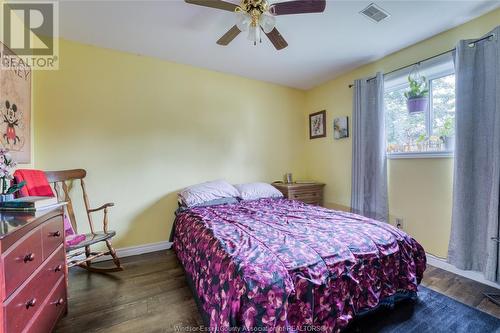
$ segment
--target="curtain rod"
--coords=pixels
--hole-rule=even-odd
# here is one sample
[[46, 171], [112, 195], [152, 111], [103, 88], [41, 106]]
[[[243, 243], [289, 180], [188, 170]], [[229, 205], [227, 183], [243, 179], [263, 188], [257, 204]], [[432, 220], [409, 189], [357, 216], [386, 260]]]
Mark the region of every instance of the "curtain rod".
[[[414, 63], [400, 67], [391, 71], [387, 73], [384, 73], [384, 76], [412, 66], [419, 65], [423, 62], [439, 57], [454, 51], [457, 49], [455, 48], [449, 50], [430, 57], [424, 59]], [[493, 33], [489, 35], [473, 41], [468, 44], [469, 47], [472, 47], [477, 43], [484, 40], [487, 40], [495, 36], [495, 33]], [[369, 81], [374, 79], [377, 77], [371, 77], [366, 80]], [[355, 84], [349, 84], [348, 88], [352, 88]]]

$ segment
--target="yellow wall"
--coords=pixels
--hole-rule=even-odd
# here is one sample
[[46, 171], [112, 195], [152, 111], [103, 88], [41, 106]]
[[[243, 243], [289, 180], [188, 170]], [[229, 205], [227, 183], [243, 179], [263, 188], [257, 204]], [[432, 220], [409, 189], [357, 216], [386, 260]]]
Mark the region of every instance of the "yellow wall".
[[39, 71], [35, 72], [34, 99], [36, 107], [35, 152], [36, 168], [46, 169], [84, 168], [88, 170], [88, 188], [91, 200], [95, 206], [108, 201], [116, 202], [111, 214], [111, 226], [118, 232], [116, 247], [124, 247], [167, 240], [171, 229], [176, 202], [176, 191], [188, 185], [208, 180], [223, 178], [235, 183], [253, 181], [272, 181], [281, 178], [286, 171], [299, 175], [304, 174], [299, 153], [303, 144], [303, 116], [305, 93], [298, 90], [140, 56], [108, 50], [62, 40], [60, 44], [60, 71]]
[[[333, 119], [338, 116], [352, 116], [352, 90], [347, 87], [354, 79], [371, 76], [377, 71], [386, 72], [451, 49], [460, 39], [475, 38], [488, 32], [500, 23], [500, 9], [465, 24], [407, 48], [368, 65], [356, 69], [307, 92], [304, 120], [306, 129], [308, 113], [327, 109], [328, 134], [326, 138], [307, 141], [305, 148], [308, 158], [307, 175], [326, 183], [325, 203], [350, 206], [351, 184], [352, 138], [333, 141]], [[403, 217], [405, 225], [405, 229], [419, 241], [429, 253], [442, 257], [446, 256], [451, 223], [452, 180], [453, 161], [450, 157], [439, 159], [423, 159], [389, 160], [388, 167], [389, 189], [389, 205], [391, 217]]]

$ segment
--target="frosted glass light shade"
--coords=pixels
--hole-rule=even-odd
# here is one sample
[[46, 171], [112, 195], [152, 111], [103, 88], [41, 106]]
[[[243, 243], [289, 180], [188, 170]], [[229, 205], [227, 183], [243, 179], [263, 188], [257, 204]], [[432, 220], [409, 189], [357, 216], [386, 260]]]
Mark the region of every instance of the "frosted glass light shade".
[[248, 40], [249, 40], [255, 43], [258, 42], [260, 42], [261, 38], [260, 33], [260, 26], [254, 26], [250, 25], [248, 32], [248, 37], [247, 35]]
[[237, 18], [236, 26], [237, 24], [237, 26], [240, 31], [247, 31], [249, 26], [251, 22], [251, 16], [246, 12], [238, 12], [237, 14], [236, 12]]
[[259, 19], [259, 23], [265, 33], [269, 33], [270, 32], [274, 29], [276, 22], [276, 18], [273, 16], [267, 13], [263, 13], [260, 17]]

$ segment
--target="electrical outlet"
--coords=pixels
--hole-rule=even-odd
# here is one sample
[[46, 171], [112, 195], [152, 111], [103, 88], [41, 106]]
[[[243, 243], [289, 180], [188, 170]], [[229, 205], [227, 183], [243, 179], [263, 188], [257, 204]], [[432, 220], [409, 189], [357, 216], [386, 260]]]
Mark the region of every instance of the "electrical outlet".
[[397, 228], [403, 230], [404, 230], [404, 222], [402, 218], [397, 217], [396, 219], [395, 217], [395, 223]]

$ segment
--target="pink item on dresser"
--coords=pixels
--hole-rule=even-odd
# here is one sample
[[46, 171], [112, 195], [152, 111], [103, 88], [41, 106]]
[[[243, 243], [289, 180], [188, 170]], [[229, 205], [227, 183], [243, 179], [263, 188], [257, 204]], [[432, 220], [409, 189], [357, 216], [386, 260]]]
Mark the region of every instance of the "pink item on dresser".
[[36, 196], [43, 196], [54, 197], [53, 191], [48, 181], [44, 172], [40, 170], [24, 169], [19, 169], [14, 172], [14, 176], [16, 183], [20, 183], [24, 180], [26, 183], [17, 194], [17, 197]]

